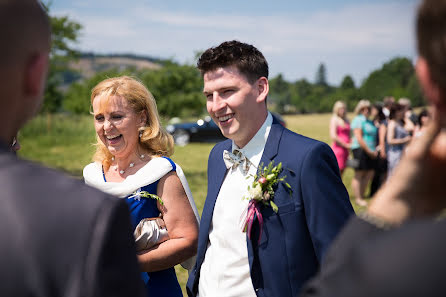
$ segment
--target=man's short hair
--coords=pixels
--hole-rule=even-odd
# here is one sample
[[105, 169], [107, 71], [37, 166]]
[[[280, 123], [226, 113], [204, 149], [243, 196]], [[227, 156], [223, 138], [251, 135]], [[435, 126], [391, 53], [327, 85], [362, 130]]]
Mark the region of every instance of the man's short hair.
[[203, 76], [207, 72], [216, 70], [218, 68], [233, 66], [237, 68], [239, 72], [245, 76], [250, 83], [254, 83], [258, 79], [262, 77], [268, 78], [268, 64], [264, 56], [257, 48], [251, 45], [234, 40], [232, 41], [227, 41], [222, 43], [218, 46], [207, 49], [200, 57], [198, 61], [197, 66]]
[[49, 52], [51, 41], [51, 27], [48, 15], [41, 3], [37, 0], [0, 0], [0, 41], [2, 44], [0, 47], [0, 60], [2, 67], [9, 65], [16, 66], [18, 60], [26, 58], [30, 54], [35, 54], [35, 51], [44, 50]]
[[424, 0], [418, 10], [416, 26], [417, 32], [417, 45], [419, 55], [425, 59], [428, 62], [431, 78], [437, 85], [446, 91], [446, 0]]

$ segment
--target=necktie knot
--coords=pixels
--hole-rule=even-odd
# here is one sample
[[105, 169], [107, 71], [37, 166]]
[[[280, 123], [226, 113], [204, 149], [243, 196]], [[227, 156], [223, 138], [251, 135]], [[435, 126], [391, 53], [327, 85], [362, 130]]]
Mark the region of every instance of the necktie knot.
[[236, 149], [232, 152], [230, 152], [226, 150], [223, 151], [223, 159], [228, 170], [229, 168], [236, 169], [240, 164], [244, 175], [248, 172], [250, 166], [250, 162], [249, 159], [244, 156], [242, 152]]

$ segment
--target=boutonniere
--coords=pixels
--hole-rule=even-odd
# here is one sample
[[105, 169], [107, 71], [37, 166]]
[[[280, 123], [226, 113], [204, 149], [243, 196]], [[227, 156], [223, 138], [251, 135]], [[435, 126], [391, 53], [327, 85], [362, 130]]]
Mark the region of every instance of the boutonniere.
[[133, 198], [139, 201], [140, 201], [141, 198], [151, 198], [157, 200], [162, 206], [163, 204], [163, 202], [160, 197], [155, 194], [152, 194], [146, 191], [141, 191], [139, 188], [138, 190], [132, 193], [127, 199]]
[[291, 187], [285, 180], [286, 176], [279, 176], [282, 171], [282, 163], [279, 163], [276, 167], [273, 160], [267, 166], [263, 167], [263, 163], [260, 165], [252, 183], [248, 188], [248, 195], [243, 198], [248, 199], [249, 203], [241, 217], [241, 223], [242, 231], [247, 232], [249, 240], [251, 237], [251, 231], [255, 216], [256, 216], [259, 221], [260, 228], [259, 241], [260, 241], [263, 225], [263, 218], [259, 208], [262, 204], [268, 207], [271, 207], [274, 212], [277, 213], [278, 209], [277, 205], [273, 201], [275, 193], [275, 188], [278, 183], [283, 182], [284, 186], [291, 192]]

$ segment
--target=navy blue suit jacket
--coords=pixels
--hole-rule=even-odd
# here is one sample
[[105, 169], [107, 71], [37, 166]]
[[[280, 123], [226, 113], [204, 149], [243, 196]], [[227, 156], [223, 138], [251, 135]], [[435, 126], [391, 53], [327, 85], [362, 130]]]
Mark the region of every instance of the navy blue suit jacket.
[[[330, 147], [324, 143], [293, 133], [274, 120], [264, 150], [260, 163], [265, 166], [274, 160], [275, 164], [282, 162], [286, 179], [292, 189], [291, 195], [283, 184], [279, 183], [275, 192], [274, 201], [278, 207], [278, 214], [269, 207], [263, 206], [261, 210], [264, 221], [261, 239], [258, 243], [259, 228], [258, 223], [254, 224], [251, 240], [247, 239], [248, 254], [252, 280], [257, 296], [297, 296], [303, 283], [317, 272], [321, 259], [327, 248], [349, 217], [354, 213], [346, 190], [341, 179], [336, 159]], [[210, 153], [208, 164], [208, 191], [201, 219], [197, 257], [197, 262], [189, 277], [187, 288], [188, 296], [197, 296], [201, 265], [205, 256], [209, 238], [209, 230], [212, 219], [215, 203], [227, 170], [222, 157], [223, 150], [231, 150], [232, 140], [227, 140], [216, 145]]]

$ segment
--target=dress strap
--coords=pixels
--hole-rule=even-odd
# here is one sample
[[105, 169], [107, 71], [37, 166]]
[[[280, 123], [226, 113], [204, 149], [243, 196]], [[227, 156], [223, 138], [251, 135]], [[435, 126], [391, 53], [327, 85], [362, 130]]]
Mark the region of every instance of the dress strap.
[[176, 171], [176, 165], [170, 158], [163, 156], [161, 157], [164, 158], [168, 160], [172, 166], [172, 171]]

